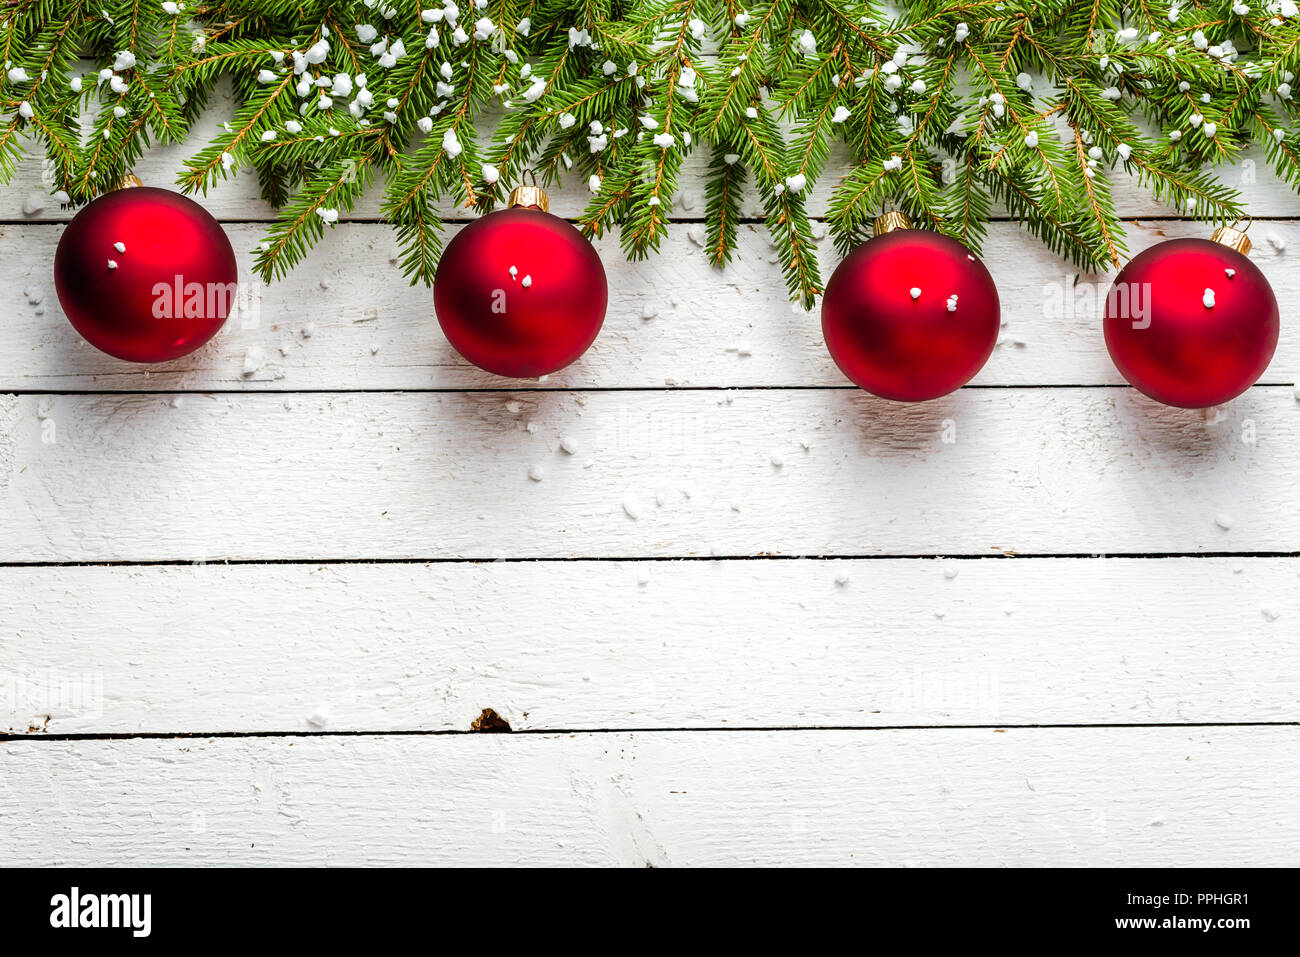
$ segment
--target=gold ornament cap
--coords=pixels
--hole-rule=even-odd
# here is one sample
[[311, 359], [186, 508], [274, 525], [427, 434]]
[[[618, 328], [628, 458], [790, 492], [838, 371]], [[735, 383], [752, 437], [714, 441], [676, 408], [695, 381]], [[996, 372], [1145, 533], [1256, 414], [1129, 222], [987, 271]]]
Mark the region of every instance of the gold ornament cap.
[[549, 199], [545, 191], [535, 185], [520, 185], [511, 192], [508, 204], [509, 208], [522, 207], [536, 207], [545, 212], [549, 212]]
[[873, 237], [878, 236], [901, 229], [914, 229], [911, 219], [904, 213], [894, 209], [876, 218], [873, 227]]
[[1225, 226], [1217, 228], [1211, 236], [1211, 240], [1233, 249], [1245, 255], [1249, 254], [1252, 244], [1245, 231], [1236, 229], [1235, 222], [1233, 226]]
[[112, 188], [114, 190], [143, 187], [143, 183], [141, 179], [133, 174], [126, 174], [117, 181]]

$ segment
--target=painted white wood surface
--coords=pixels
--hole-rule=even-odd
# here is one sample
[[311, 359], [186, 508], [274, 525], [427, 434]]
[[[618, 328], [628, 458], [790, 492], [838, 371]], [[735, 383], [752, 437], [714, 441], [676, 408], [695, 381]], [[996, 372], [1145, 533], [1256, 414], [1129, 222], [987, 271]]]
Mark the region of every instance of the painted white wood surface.
[[[1300, 408], [1289, 387], [1256, 387], [1222, 413], [1163, 408], [1128, 389], [968, 389], [938, 401], [910, 406], [879, 401], [856, 390], [785, 390], [618, 392], [251, 394], [191, 395], [180, 404], [155, 394], [0, 397], [6, 444], [0, 447], [0, 561], [657, 557], [728, 555], [821, 555], [1292, 551], [1300, 538], [1300, 511], [1294, 507], [1300, 456]], [[576, 443], [575, 455], [559, 448], [564, 436]]]
[[467, 729], [488, 706], [521, 730], [1287, 721], [1300, 695], [1300, 559], [1131, 559], [619, 562], [31, 567], [0, 569], [0, 594], [11, 594], [6, 688], [0, 686], [0, 730], [55, 733], [284, 732]]
[[[1220, 411], [1167, 410], [1122, 387], [1102, 345], [1096, 311], [1108, 278], [1080, 276], [1011, 223], [993, 223], [985, 255], [1002, 292], [1006, 338], [972, 388], [927, 406], [897, 407], [849, 390], [823, 349], [817, 314], [790, 308], [762, 226], [745, 227], [739, 263], [719, 274], [701, 256], [702, 157], [688, 162], [663, 254], [628, 265], [610, 238], [599, 241], [613, 290], [605, 331], [585, 359], [543, 383], [498, 381], [464, 365], [439, 335], [427, 290], [402, 281], [373, 190], [309, 259], [197, 355], [152, 370], [117, 362], [81, 344], [61, 315], [47, 270], [67, 211], [46, 200], [35, 160], [0, 190], [0, 303], [0, 559], [0, 685], [0, 864], [238, 863], [1290, 864], [1300, 852], [1296, 819], [1300, 579], [1300, 401], [1300, 347], [1290, 329], [1300, 291], [1290, 260], [1300, 245], [1300, 201], [1254, 153], [1222, 173], [1257, 215], [1255, 254], [1283, 304], [1283, 340], [1262, 385]], [[240, 252], [243, 277], [270, 211], [242, 173], [206, 198]], [[1115, 193], [1134, 252], [1165, 237], [1208, 235], [1118, 176]], [[137, 170], [152, 185], [169, 185], [192, 146], [150, 151]], [[463, 730], [488, 706], [526, 735], [410, 734]], [[553, 211], [573, 217], [587, 200], [580, 183], [552, 192]], [[1094, 555], [935, 562], [888, 555]], [[822, 216], [834, 173], [811, 194], [810, 211]], [[234, 738], [130, 738], [134, 734], [234, 734]], [[265, 362], [245, 375], [245, 354], [260, 348]], [[765, 560], [800, 554], [881, 558]], [[713, 554], [753, 559], [664, 561]]]
[[[152, 367], [107, 357], [81, 340], [62, 314], [48, 270], [62, 228], [53, 225], [3, 226], [9, 266], [0, 278], [0, 302], [9, 303], [0, 331], [0, 390], [283, 390], [477, 388], [501, 389], [539, 385], [491, 376], [467, 364], [449, 347], [437, 324], [428, 287], [410, 285], [401, 275], [392, 230], [382, 224], [346, 224], [335, 229], [300, 268], [270, 287], [251, 281], [251, 251], [261, 236], [261, 226], [242, 224], [228, 227], [251, 299], [210, 344], [191, 356]], [[602, 333], [584, 358], [541, 384], [540, 388], [626, 388], [784, 386], [850, 386], [828, 355], [821, 334], [819, 307], [808, 313], [789, 304], [774, 250], [762, 225], [743, 226], [741, 256], [724, 272], [711, 268], [700, 247], [703, 225], [680, 225], [657, 257], [637, 264], [625, 261], [614, 238], [598, 240], [610, 286], [611, 303]], [[992, 224], [984, 257], [998, 284], [1005, 323], [1001, 343], [974, 382], [978, 385], [1070, 385], [1123, 384], [1105, 349], [1099, 320], [1111, 277], [1081, 275], [1010, 222]], [[1300, 272], [1295, 269], [1300, 223], [1258, 222], [1253, 259], [1268, 276], [1282, 305], [1300, 302]], [[1164, 221], [1129, 224], [1132, 252], [1168, 238], [1210, 235], [1204, 224]], [[1277, 385], [1300, 382], [1300, 338], [1285, 327], [1275, 359], [1260, 381]], [[829, 278], [837, 260], [831, 240], [821, 241], [823, 278]], [[262, 358], [254, 370], [244, 372], [249, 352]]]
[[741, 864], [932, 865], [1291, 865], [1300, 835], [1293, 799], [1300, 780], [1294, 757], [1300, 738], [1297, 728], [1086, 728], [947, 731], [664, 732], [651, 734], [505, 735], [0, 743], [6, 772], [0, 786], [7, 812], [0, 834], [0, 861], [15, 864], [510, 864], [737, 865]]

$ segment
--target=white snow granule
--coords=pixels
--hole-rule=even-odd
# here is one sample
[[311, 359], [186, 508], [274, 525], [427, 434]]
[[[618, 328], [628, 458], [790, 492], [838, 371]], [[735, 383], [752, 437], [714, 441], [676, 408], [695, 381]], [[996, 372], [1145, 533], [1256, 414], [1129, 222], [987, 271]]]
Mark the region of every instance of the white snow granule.
[[959, 568], [956, 562], [945, 562], [943, 565], [943, 574], [945, 579], [950, 580], [955, 579], [959, 572]]
[[919, 287], [912, 287], [909, 291], [910, 295], [913, 300], [919, 299], [922, 291]]
[[518, 271], [516, 266], [513, 265], [509, 267], [509, 273], [513, 280], [517, 277]]
[[113, 244], [115, 250], [119, 253], [125, 253], [125, 244], [119, 241]]
[[625, 514], [630, 518], [634, 520], [638, 519], [641, 512], [641, 506], [638, 500], [630, 494], [625, 495], [622, 501], [622, 508]]
[[779, 469], [783, 467], [785, 463], [784, 457], [778, 452], [775, 451], [771, 453], [770, 458], [771, 465], [775, 468]]
[[1205, 288], [1202, 299], [1203, 305], [1207, 308], [1213, 308], [1215, 305], [1215, 294], [1212, 288]]
[[637, 580], [638, 586], [643, 587], [649, 584], [650, 578], [649, 570], [641, 569], [638, 572]]
[[535, 482], [541, 482], [545, 476], [545, 471], [541, 464], [534, 464], [529, 468], [528, 477]]
[[1267, 241], [1276, 251], [1280, 253], [1285, 251], [1287, 247], [1287, 243], [1286, 239], [1276, 232], [1270, 232], [1266, 237]]
[[1213, 517], [1215, 522], [1222, 530], [1230, 530], [1233, 524], [1233, 519], [1231, 515], [1225, 512], [1220, 512]]
[[1225, 268], [1225, 274], [1227, 278], [1232, 279], [1235, 275], [1235, 270], [1231, 268]]
[[521, 285], [526, 288], [531, 287], [532, 283], [532, 279], [531, 275], [525, 275], [521, 282]]
[[1281, 613], [1276, 607], [1270, 606], [1266, 606], [1260, 609], [1263, 616], [1267, 621], [1275, 621], [1280, 617]]
[[835, 584], [842, 587], [849, 583], [850, 575], [847, 569], [843, 569], [836, 572]]
[[243, 361], [242, 372], [243, 376], [250, 376], [260, 369], [264, 361], [264, 352], [261, 346], [253, 345], [246, 350], [245, 356]]
[[107, 259], [107, 269], [114, 270], [118, 268], [118, 263], [112, 259]]
[[560, 445], [561, 450], [568, 455], [575, 455], [579, 449], [578, 443], [572, 437], [566, 436], [561, 438]]

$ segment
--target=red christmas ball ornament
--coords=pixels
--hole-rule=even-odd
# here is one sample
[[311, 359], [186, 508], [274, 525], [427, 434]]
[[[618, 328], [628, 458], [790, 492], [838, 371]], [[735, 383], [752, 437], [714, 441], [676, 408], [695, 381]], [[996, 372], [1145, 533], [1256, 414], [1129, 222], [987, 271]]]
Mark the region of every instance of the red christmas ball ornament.
[[900, 401], [922, 401], [944, 396], [965, 384], [982, 368], [995, 347], [1000, 325], [1000, 306], [996, 286], [986, 267], [960, 242], [939, 233], [915, 229], [904, 214], [892, 211], [876, 220], [874, 237], [845, 257], [828, 282], [822, 305], [822, 330], [830, 354], [846, 376], [858, 386], [880, 397]]
[[186, 355], [208, 342], [221, 328], [234, 303], [238, 276], [235, 256], [230, 241], [215, 218], [193, 200], [169, 190], [141, 186], [138, 178], [127, 176], [120, 187], [97, 198], [77, 213], [61, 235], [54, 259], [54, 281], [61, 306], [74, 328], [91, 344], [114, 357], [136, 362], [162, 362]]
[[1222, 404], [1238, 396], [1257, 381], [1273, 357], [1279, 337], [1279, 313], [1275, 295], [1261, 271], [1246, 257], [1251, 245], [1244, 232], [1226, 226], [1215, 231], [1211, 240], [1192, 238], [1165, 241], [1138, 254], [1118, 273], [1107, 298], [1103, 327], [1106, 346], [1118, 370], [1136, 389], [1164, 404], [1186, 408], [1202, 408]]
[[467, 360], [490, 373], [517, 378], [532, 378], [551, 374], [577, 360], [594, 341], [603, 324], [608, 298], [607, 280], [600, 258], [590, 243], [573, 225], [549, 213], [548, 197], [539, 187], [528, 185], [513, 190], [508, 209], [490, 214], [463, 228], [447, 246], [441, 258], [433, 285], [435, 312], [442, 329], [452, 346]]

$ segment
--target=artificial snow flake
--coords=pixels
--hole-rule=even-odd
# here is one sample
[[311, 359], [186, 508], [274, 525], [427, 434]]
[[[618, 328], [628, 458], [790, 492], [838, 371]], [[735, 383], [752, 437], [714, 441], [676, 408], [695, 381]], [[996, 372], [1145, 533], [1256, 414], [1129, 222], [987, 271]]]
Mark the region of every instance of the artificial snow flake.
[[666, 149], [672, 147], [675, 143], [675, 139], [672, 134], [666, 133], [654, 135], [653, 140], [654, 145]]
[[454, 159], [460, 155], [463, 149], [462, 145], [458, 139], [454, 128], [448, 128], [445, 133], [442, 140], [442, 148], [449, 158]]
[[746, 116], [750, 119], [755, 119], [758, 117], [758, 113], [757, 109], [753, 107], [750, 107], [745, 110]]
[[832, 123], [836, 123], [836, 124], [845, 122], [851, 114], [850, 110], [846, 107], [842, 105], [837, 107], [832, 117]]
[[806, 184], [806, 176], [801, 173], [786, 178], [785, 184], [789, 191], [796, 194], [801, 193]]
[[886, 171], [896, 170], [901, 169], [902, 163], [902, 157], [892, 153], [890, 158], [882, 163], [882, 168]]
[[318, 207], [315, 212], [322, 220], [325, 224], [332, 225], [338, 222], [339, 212], [337, 208]]
[[723, 156], [724, 163], [727, 165], [733, 165], [738, 162], [741, 158], [739, 154], [732, 153], [728, 153]]
[[529, 468], [528, 477], [535, 482], [541, 482], [545, 476], [545, 471], [542, 465], [538, 464], [535, 464]]
[[908, 291], [912, 299], [915, 300], [919, 299], [922, 291], [919, 287], [913, 287]]
[[965, 41], [969, 37], [970, 31], [969, 25], [964, 22], [959, 22], [956, 26], [954, 33], [954, 38], [955, 42], [960, 43]]
[[482, 164], [482, 175], [485, 182], [490, 185], [494, 184], [499, 181], [500, 171], [495, 165], [489, 164]]
[[1116, 152], [1122, 161], [1128, 161], [1132, 152], [1132, 148], [1129, 144], [1121, 143], [1116, 146]]
[[432, 131], [433, 121], [431, 117], [426, 116], [418, 118], [416, 125], [423, 133], [427, 134]]
[[1225, 274], [1227, 278], [1232, 279], [1235, 275], [1235, 269], [1231, 268], [1225, 268]]
[[378, 30], [373, 26], [369, 24], [358, 24], [355, 29], [356, 35], [359, 41], [364, 44], [369, 44], [375, 41], [378, 35]]
[[118, 268], [118, 264], [115, 260], [111, 259], [107, 259], [107, 268], [110, 270], [115, 270]]
[[285, 130], [291, 134], [296, 134], [301, 132], [303, 128], [301, 124], [294, 120], [288, 120], [285, 124]]
[[260, 138], [262, 142], [270, 142], [275, 140], [277, 135], [275, 130], [267, 130], [262, 133]]
[[576, 117], [571, 113], [564, 112], [558, 118], [558, 124], [562, 130], [566, 130], [572, 127], [576, 121]]
[[525, 288], [530, 288], [533, 282], [531, 275], [525, 275], [521, 281], [521, 285]]
[[1024, 137], [1024, 144], [1031, 149], [1037, 147], [1039, 140], [1038, 134], [1036, 131], [1032, 131]]
[[262, 84], [275, 82], [277, 80], [277, 76], [273, 71], [266, 69], [261, 69], [257, 75], [257, 81]]
[[638, 118], [640, 123], [648, 130], [653, 130], [658, 128], [659, 122], [657, 118], [649, 114], [643, 114]]
[[594, 194], [599, 192], [602, 184], [601, 178], [597, 175], [594, 174], [589, 177], [587, 184], [589, 191]]
[[27, 100], [22, 100], [19, 105], [18, 110], [19, 115], [25, 119], [32, 119], [34, 116], [34, 111], [30, 104]]
[[804, 30], [800, 36], [798, 42], [805, 56], [812, 56], [816, 54], [816, 40], [813, 34], [808, 30]]
[[114, 62], [112, 68], [114, 72], [129, 70], [135, 67], [137, 63], [137, 59], [134, 53], [130, 51], [120, 51], [115, 54]]
[[1206, 288], [1203, 294], [1202, 301], [1205, 308], [1213, 308], [1215, 305], [1215, 295], [1214, 290], [1210, 288]]

